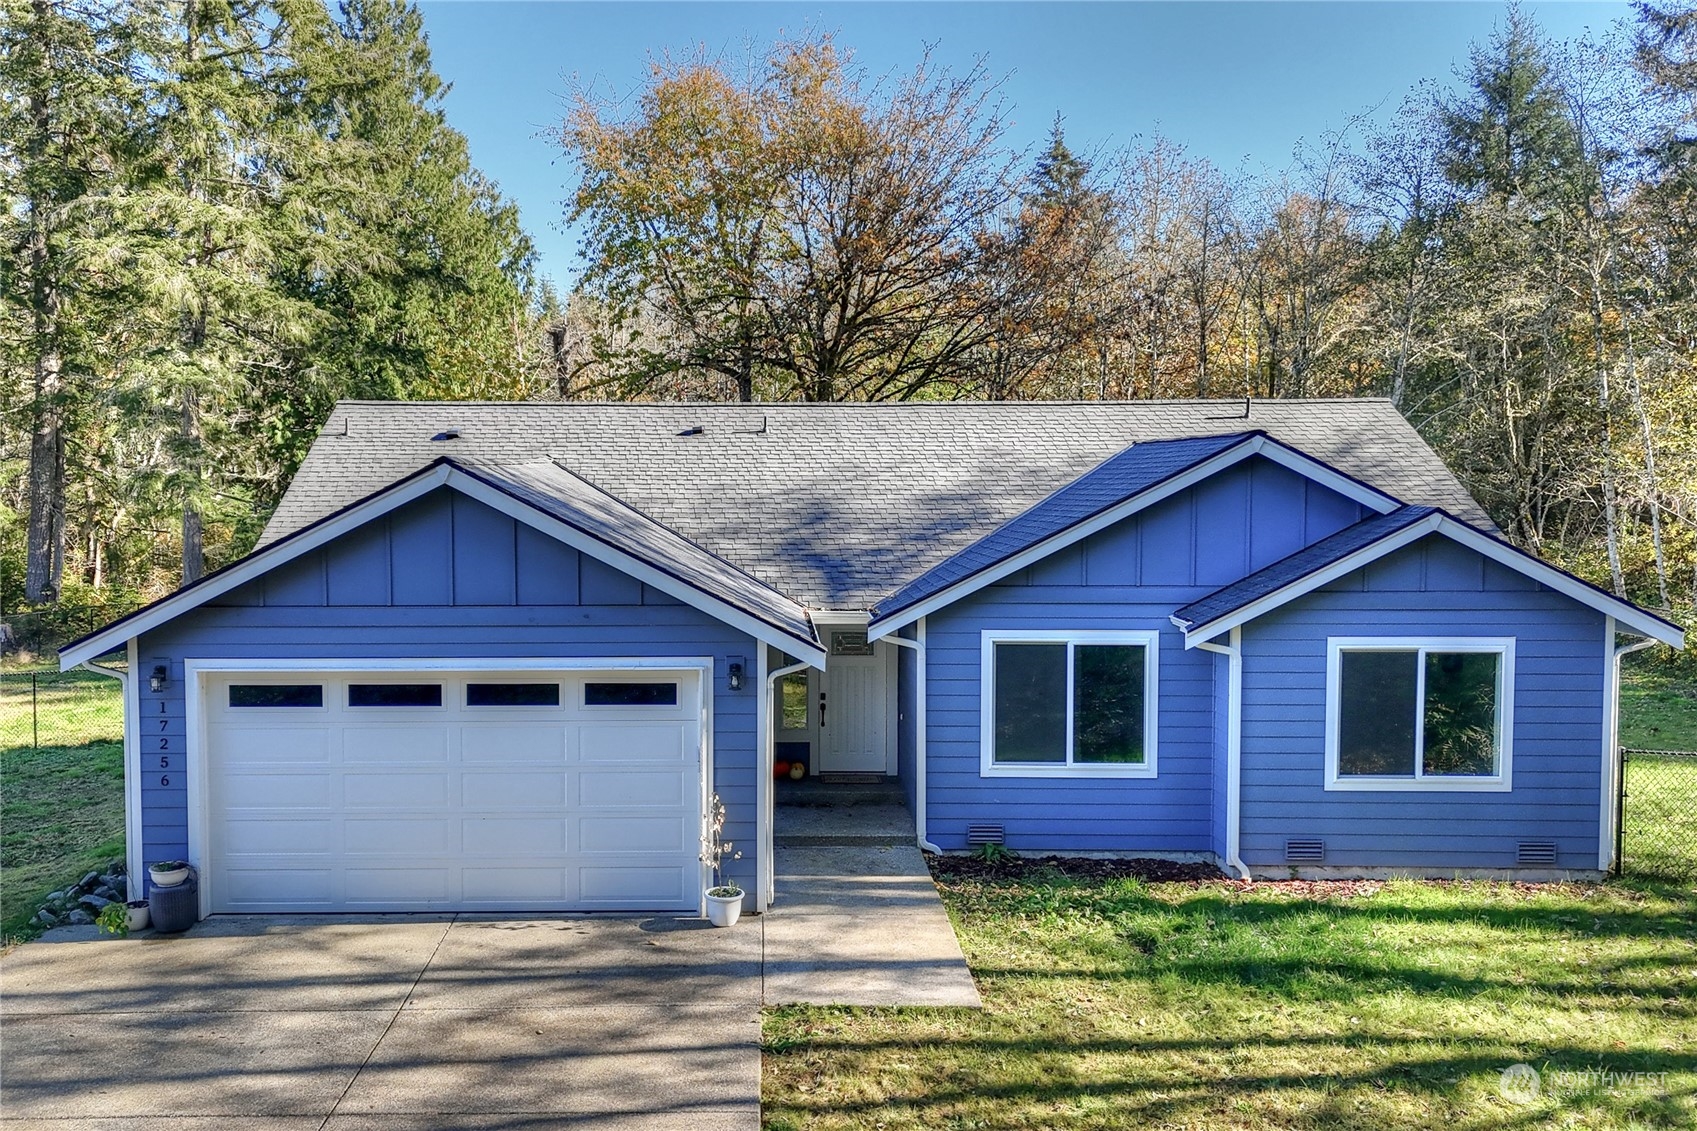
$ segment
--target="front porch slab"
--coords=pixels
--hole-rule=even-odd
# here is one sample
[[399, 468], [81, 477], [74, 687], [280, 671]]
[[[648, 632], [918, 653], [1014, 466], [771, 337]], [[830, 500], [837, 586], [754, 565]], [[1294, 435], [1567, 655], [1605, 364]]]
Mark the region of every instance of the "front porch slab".
[[779, 782], [775, 802], [774, 841], [778, 847], [869, 846], [912, 845], [916, 838], [915, 825], [900, 786], [893, 783], [865, 784], [833, 784], [811, 780], [802, 782]]
[[778, 898], [762, 920], [765, 940], [764, 1000], [767, 1005], [791, 1004], [982, 1007], [981, 1000], [922, 854], [912, 844], [889, 846], [780, 846], [775, 853]]

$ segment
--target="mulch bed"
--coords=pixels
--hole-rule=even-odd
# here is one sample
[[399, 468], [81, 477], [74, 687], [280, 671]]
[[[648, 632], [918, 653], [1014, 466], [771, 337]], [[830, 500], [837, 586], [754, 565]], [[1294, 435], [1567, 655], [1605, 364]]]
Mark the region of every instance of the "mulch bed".
[[1228, 878], [1212, 864], [1148, 858], [1105, 859], [1061, 856], [1019, 857], [993, 862], [970, 856], [928, 854], [927, 859], [934, 877], [1020, 879], [1059, 873], [1069, 877], [1095, 879], [1136, 878], [1151, 882], [1216, 882]]
[[[1318, 900], [1348, 899], [1376, 894], [1383, 886], [1383, 881], [1371, 879], [1300, 880], [1266, 880], [1244, 881], [1227, 876], [1212, 864], [1149, 858], [1093, 858], [1057, 856], [1016, 857], [991, 863], [974, 856], [926, 854], [934, 878], [985, 879], [1015, 881], [1060, 875], [1081, 879], [1134, 878], [1153, 883], [1176, 883], [1198, 886], [1225, 885], [1240, 891], [1265, 891], [1299, 899]], [[1434, 880], [1430, 883], [1446, 883], [1451, 881]]]

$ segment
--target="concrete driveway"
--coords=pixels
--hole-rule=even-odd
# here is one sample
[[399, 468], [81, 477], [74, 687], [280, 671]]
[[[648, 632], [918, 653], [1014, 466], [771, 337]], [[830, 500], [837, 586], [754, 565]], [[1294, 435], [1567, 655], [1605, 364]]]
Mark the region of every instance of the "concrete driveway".
[[0, 961], [0, 1129], [148, 1129], [352, 1131], [409, 1128], [755, 1129], [758, 1123], [762, 933], [758, 920], [747, 929], [713, 930], [698, 921], [661, 919], [518, 921], [461, 917], [365, 916], [353, 919], [250, 917], [207, 920], [186, 936], [29, 943]]

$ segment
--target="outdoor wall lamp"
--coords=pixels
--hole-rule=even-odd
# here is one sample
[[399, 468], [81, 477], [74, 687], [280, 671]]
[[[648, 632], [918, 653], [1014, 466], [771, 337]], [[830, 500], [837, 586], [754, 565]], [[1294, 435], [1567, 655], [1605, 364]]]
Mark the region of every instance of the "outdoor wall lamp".
[[167, 685], [168, 679], [168, 671], [165, 665], [155, 665], [152, 670], [149, 681], [150, 690], [156, 694], [163, 691]]
[[743, 662], [731, 662], [728, 666], [728, 688], [732, 691], [739, 691], [743, 689], [745, 668]]

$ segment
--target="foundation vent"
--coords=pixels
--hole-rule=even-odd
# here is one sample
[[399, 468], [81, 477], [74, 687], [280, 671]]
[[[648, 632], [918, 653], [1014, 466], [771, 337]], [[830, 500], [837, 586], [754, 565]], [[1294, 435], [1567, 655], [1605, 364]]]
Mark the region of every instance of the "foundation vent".
[[1292, 839], [1285, 842], [1285, 861], [1293, 863], [1318, 863], [1324, 861], [1324, 841], [1320, 839]]
[[1518, 843], [1516, 861], [1519, 866], [1554, 866], [1556, 862], [1556, 844], [1552, 841], [1523, 841]]
[[1004, 843], [1004, 827], [999, 824], [975, 824], [968, 826], [967, 835], [967, 844], [974, 845], [994, 844], [999, 845]]

